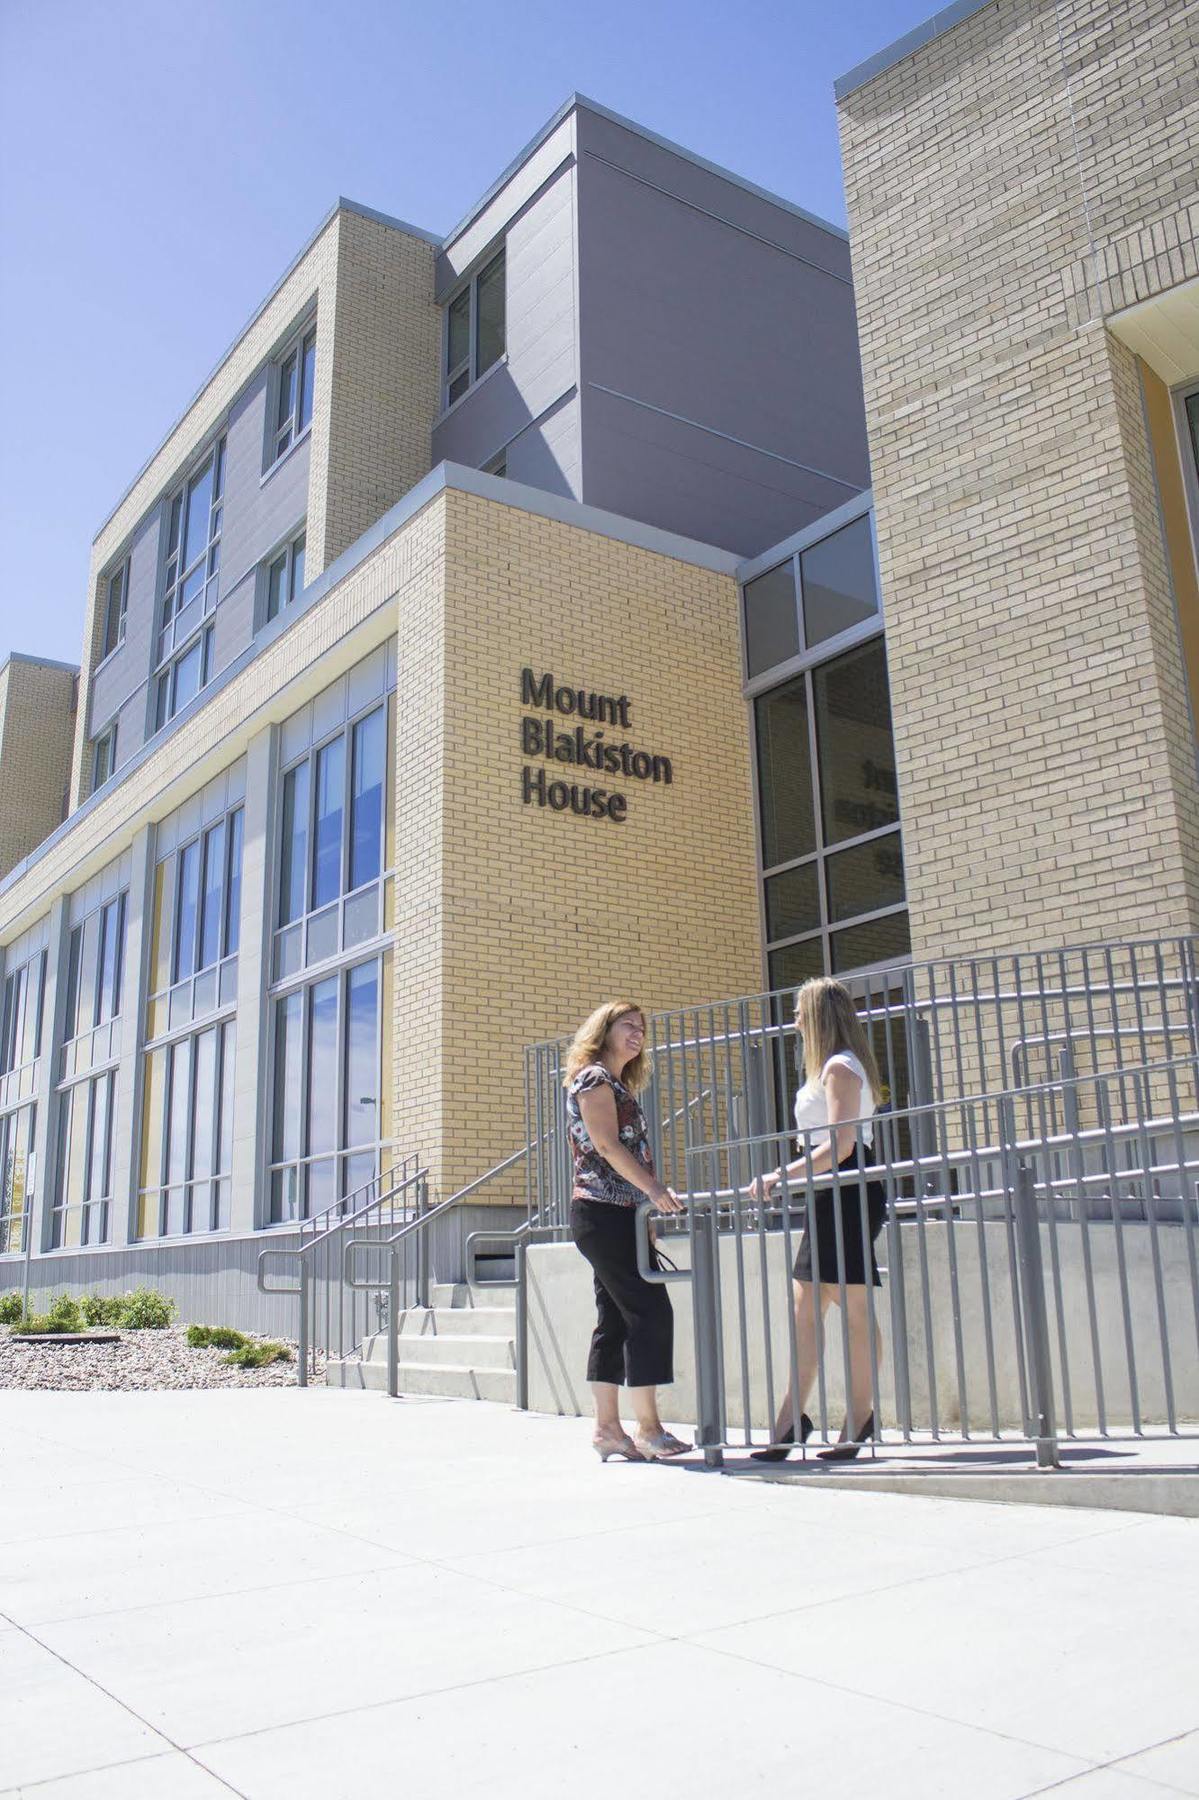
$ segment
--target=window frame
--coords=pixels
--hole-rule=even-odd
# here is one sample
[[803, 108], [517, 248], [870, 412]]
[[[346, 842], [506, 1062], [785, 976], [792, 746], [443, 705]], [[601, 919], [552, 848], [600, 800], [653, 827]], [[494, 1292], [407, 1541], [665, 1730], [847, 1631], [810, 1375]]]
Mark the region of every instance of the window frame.
[[[127, 552], [104, 579], [104, 596], [103, 627], [100, 655], [94, 669], [99, 670], [126, 642], [129, 581], [131, 565], [131, 554]], [[112, 629], [113, 587], [119, 581], [121, 585], [116, 630]]]
[[[91, 792], [96, 792], [105, 785], [115, 775], [119, 718], [114, 718], [92, 740], [92, 749]], [[99, 775], [98, 770], [101, 753], [107, 749], [107, 769], [103, 776]]]
[[[232, 911], [235, 886], [239, 907], [244, 875], [244, 799], [239, 799], [180, 839], [155, 865], [151, 959], [145, 999], [145, 1044], [154, 1047], [176, 1036], [201, 1029], [236, 1005], [236, 975], [240, 944], [240, 918]], [[201, 964], [204, 947], [203, 917], [205, 864], [210, 840], [217, 831], [223, 831], [221, 882], [216, 908], [217, 955]], [[196, 909], [188, 967], [181, 960], [180, 927], [185, 855], [193, 849], [196, 857]], [[168, 939], [164, 950], [160, 935], [165, 932]], [[169, 875], [158, 875], [169, 866]]]
[[[394, 694], [377, 695], [278, 769], [278, 833], [272, 935], [273, 944], [285, 933], [334, 907], [343, 908], [347, 900], [375, 885], [381, 886], [391, 872], [387, 865], [387, 808], [390, 785], [388, 767], [392, 736]], [[353, 856], [354, 778], [356, 733], [375, 712], [383, 713], [382, 803], [379, 828], [378, 865], [376, 873], [350, 888]], [[315, 898], [316, 832], [319, 783], [316, 778], [318, 761], [340, 739], [343, 744], [341, 780], [341, 829], [337, 894], [317, 905]], [[304, 871], [301, 901], [298, 910], [284, 919], [284, 874], [293, 868], [284, 834], [286, 815], [284, 796], [288, 780], [303, 765], [307, 765], [304, 819]]]
[[[265, 476], [310, 435], [312, 427], [318, 347], [317, 317], [311, 314], [295, 328], [272, 360], [267, 392], [263, 472]], [[293, 399], [285, 418], [280, 419], [280, 406], [284, 390], [285, 370], [291, 358], [295, 359], [295, 383]], [[307, 353], [310, 343], [312, 351], [311, 385], [306, 384]], [[306, 398], [308, 402], [308, 417], [302, 422]]]
[[[143, 1072], [150, 1056], [162, 1056], [163, 1083], [156, 1171], [142, 1169], [143, 1145], [138, 1145], [137, 1221], [133, 1242], [146, 1243], [225, 1233], [231, 1229], [231, 1218], [222, 1218], [222, 1188], [226, 1205], [232, 1206], [232, 1114], [235, 1107], [235, 1075], [237, 1051], [237, 1016], [234, 1002], [199, 1022], [192, 1022], [148, 1045], [143, 1053]], [[213, 1103], [206, 1136], [210, 1163], [208, 1174], [195, 1175], [197, 1141], [203, 1141], [196, 1110], [199, 1067], [199, 1041], [210, 1033], [214, 1036]], [[181, 1056], [186, 1055], [186, 1141], [183, 1148], [182, 1175], [172, 1180], [170, 1167], [174, 1103]], [[171, 1195], [178, 1189], [182, 1194], [182, 1225], [177, 1229], [170, 1228]], [[198, 1189], [207, 1187], [208, 1223], [195, 1223]], [[227, 1135], [230, 1153], [228, 1169], [221, 1169], [221, 1149]], [[143, 1214], [154, 1206], [154, 1218], [143, 1231]], [[227, 1084], [226, 1068], [231, 1058], [234, 1074]], [[142, 1182], [142, 1173], [155, 1173], [157, 1180]], [[226, 1107], [230, 1115], [226, 1132]]]
[[[497, 245], [493, 243], [477, 260], [471, 272], [461, 280], [442, 302], [442, 318], [441, 389], [443, 413], [447, 412], [467, 395], [490, 370], [502, 364], [507, 358], [507, 284], [506, 239], [501, 239]], [[479, 315], [478, 292], [480, 281], [491, 273], [497, 263], [503, 261], [504, 327], [502, 348], [484, 367], [479, 365]], [[467, 353], [451, 365], [451, 310], [466, 296], [467, 300]], [[454, 387], [465, 377], [465, 384], [455, 394]]]
[[[263, 560], [261, 584], [261, 625], [265, 626], [283, 615], [305, 591], [306, 580], [296, 583], [296, 565], [306, 575], [306, 518], [289, 536], [282, 546]], [[281, 596], [277, 607], [272, 611], [272, 579], [274, 571], [282, 564], [281, 583]]]

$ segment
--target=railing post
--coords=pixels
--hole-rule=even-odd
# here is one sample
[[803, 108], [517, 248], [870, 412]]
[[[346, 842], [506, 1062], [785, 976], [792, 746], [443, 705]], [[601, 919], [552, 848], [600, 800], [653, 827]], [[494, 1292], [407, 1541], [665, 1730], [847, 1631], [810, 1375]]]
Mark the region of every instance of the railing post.
[[393, 1246], [389, 1249], [389, 1262], [387, 1370], [388, 1394], [393, 1399], [398, 1397], [398, 1378], [399, 1362], [398, 1347], [399, 1325], [399, 1259], [397, 1247]]
[[1021, 1314], [1026, 1346], [1038, 1467], [1059, 1468], [1048, 1326], [1037, 1202], [1032, 1171], [1023, 1157], [1017, 1163], [1015, 1182], [1015, 1209], [1020, 1268]]
[[[429, 1292], [427, 1235], [424, 1229], [419, 1229], [417, 1233], [417, 1307], [427, 1310], [429, 1303]], [[417, 1183], [417, 1219], [422, 1218], [425, 1212], [426, 1182], [423, 1176]]]
[[516, 1405], [518, 1410], [528, 1410], [529, 1397], [528, 1342], [528, 1242], [523, 1238], [515, 1244], [515, 1341], [516, 1363]]
[[722, 1396], [720, 1392], [719, 1319], [716, 1285], [719, 1279], [719, 1242], [717, 1233], [715, 1203], [700, 1207], [692, 1242], [692, 1292], [694, 1315], [697, 1447], [703, 1450], [705, 1464], [713, 1469], [723, 1466]]
[[299, 1314], [298, 1337], [298, 1385], [302, 1388], [309, 1386], [309, 1272], [307, 1260], [301, 1251], [299, 1258]]

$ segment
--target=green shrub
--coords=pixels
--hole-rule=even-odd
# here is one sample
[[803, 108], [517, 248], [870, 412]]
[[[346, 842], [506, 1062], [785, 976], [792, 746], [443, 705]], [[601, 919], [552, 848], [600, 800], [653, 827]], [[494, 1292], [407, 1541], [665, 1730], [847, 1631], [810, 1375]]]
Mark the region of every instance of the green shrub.
[[69, 1294], [63, 1293], [53, 1297], [46, 1315], [49, 1330], [62, 1333], [72, 1333], [80, 1331], [83, 1327], [83, 1321], [77, 1301]]
[[257, 1343], [250, 1342], [226, 1355], [222, 1360], [228, 1365], [246, 1368], [256, 1368], [263, 1367], [278, 1361], [291, 1361], [292, 1353], [287, 1346], [277, 1342], [265, 1341]]
[[187, 1343], [194, 1348], [213, 1347], [229, 1351], [240, 1350], [248, 1346], [251, 1341], [246, 1335], [232, 1328], [192, 1325], [187, 1328]]
[[24, 1316], [24, 1305], [22, 1295], [15, 1291], [0, 1295], [0, 1325], [18, 1325]]
[[115, 1327], [120, 1325], [126, 1301], [120, 1296], [104, 1296], [97, 1294], [91, 1294], [82, 1297], [79, 1303], [80, 1310], [88, 1327]]
[[175, 1302], [147, 1287], [142, 1287], [123, 1297], [119, 1323], [127, 1329], [162, 1329], [170, 1326], [176, 1310]]
[[43, 1335], [59, 1328], [51, 1323], [49, 1315], [28, 1314], [18, 1322], [19, 1329], [24, 1333], [34, 1335]]

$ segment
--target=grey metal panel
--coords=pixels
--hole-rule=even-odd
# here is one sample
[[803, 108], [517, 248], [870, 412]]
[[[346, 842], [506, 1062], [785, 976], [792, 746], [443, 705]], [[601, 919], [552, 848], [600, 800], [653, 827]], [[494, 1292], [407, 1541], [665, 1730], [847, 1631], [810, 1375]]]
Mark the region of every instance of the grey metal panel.
[[219, 670], [225, 667], [253, 641], [255, 601], [258, 586], [255, 569], [250, 569], [229, 595], [223, 596], [216, 615], [214, 667]]
[[478, 467], [492, 459], [569, 391], [576, 379], [574, 232], [574, 170], [563, 168], [520, 217], [512, 222], [506, 236], [507, 355], [504, 364], [491, 370], [435, 427], [432, 436], [433, 464], [445, 459]]
[[[124, 645], [109, 657], [93, 678], [89, 700], [89, 735], [94, 736], [136, 694], [144, 691], [151, 663], [157, 593], [161, 507], [155, 507], [139, 525], [130, 550], [130, 572]], [[123, 760], [124, 746], [119, 746]]]
[[146, 740], [147, 710], [146, 686], [142, 685], [122, 707], [118, 716], [116, 769], [119, 769], [142, 748]]
[[494, 239], [503, 233], [519, 210], [524, 207], [561, 164], [573, 155], [576, 116], [571, 112], [535, 150], [523, 164], [516, 166], [490, 202], [435, 260], [435, 290], [440, 303], [446, 292]]
[[[855, 318], [845, 245], [831, 233], [593, 115], [580, 115], [580, 159], [578, 167], [581, 401], [583, 422], [583, 496], [585, 501], [752, 555], [870, 485]], [[607, 160], [622, 153], [637, 179], [591, 153], [598, 144]]]
[[216, 668], [222, 668], [252, 640], [252, 614], [246, 605], [246, 575], [303, 523], [307, 509], [311, 439], [306, 439], [263, 480], [267, 375], [265, 371], [234, 407], [227, 429], [225, 508], [221, 557], [221, 612], [229, 595], [232, 609], [228, 618], [218, 615]]
[[535, 426], [528, 429], [509, 444], [506, 454], [508, 479], [576, 499], [581, 491], [581, 452], [578, 396], [574, 389]]

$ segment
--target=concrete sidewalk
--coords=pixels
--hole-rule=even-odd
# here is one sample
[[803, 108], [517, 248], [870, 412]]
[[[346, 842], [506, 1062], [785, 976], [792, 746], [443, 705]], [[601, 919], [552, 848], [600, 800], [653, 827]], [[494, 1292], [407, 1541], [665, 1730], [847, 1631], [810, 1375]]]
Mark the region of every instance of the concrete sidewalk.
[[601, 1467], [588, 1448], [588, 1424], [467, 1402], [403, 1401], [318, 1389], [135, 1394], [0, 1393], [0, 1793], [49, 1800], [367, 1800], [396, 1791], [423, 1797], [699, 1796], [762, 1791], [923, 1800], [1009, 1800], [1050, 1791], [1066, 1800], [1142, 1800], [1199, 1792], [1199, 1521], [1063, 1508], [1004, 1506], [726, 1479], [694, 1465]]

